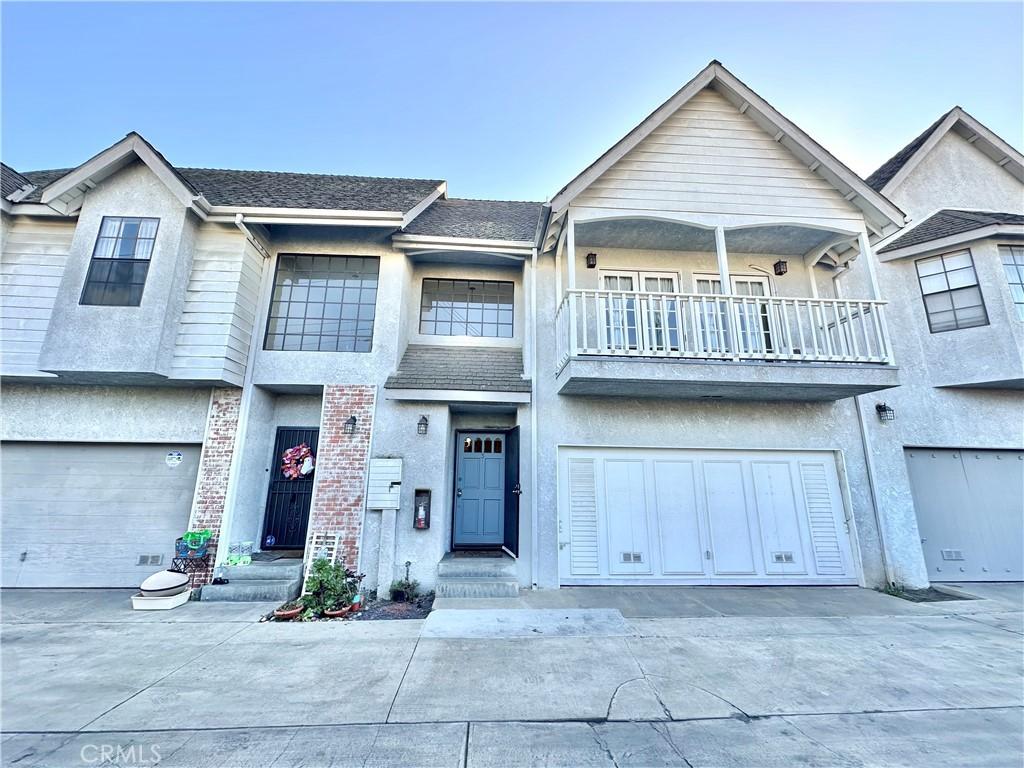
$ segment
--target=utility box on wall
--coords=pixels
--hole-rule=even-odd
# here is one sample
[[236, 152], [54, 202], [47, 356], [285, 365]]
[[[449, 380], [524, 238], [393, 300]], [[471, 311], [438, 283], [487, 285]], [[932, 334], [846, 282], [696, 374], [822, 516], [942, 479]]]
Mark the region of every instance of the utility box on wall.
[[399, 458], [371, 458], [369, 465], [367, 501], [366, 505], [368, 509], [400, 509], [403, 460]]

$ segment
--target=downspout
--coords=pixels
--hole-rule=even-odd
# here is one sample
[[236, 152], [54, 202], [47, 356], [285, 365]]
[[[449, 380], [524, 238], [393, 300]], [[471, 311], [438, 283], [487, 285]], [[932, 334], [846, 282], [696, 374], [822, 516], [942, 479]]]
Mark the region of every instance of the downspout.
[[531, 395], [530, 421], [531, 425], [531, 581], [532, 590], [538, 588], [539, 543], [538, 514], [538, 409], [537, 396], [538, 392], [537, 375], [538, 368], [537, 295], [538, 261], [538, 248], [535, 244], [532, 250], [530, 291], [531, 315], [531, 359], [530, 363]]
[[[873, 452], [865, 412], [859, 396], [855, 395], [854, 399], [865, 462], [865, 466], [873, 514], [878, 537], [881, 559], [887, 586], [895, 586], [896, 580], [889, 558], [885, 530], [880, 511], [881, 505], [877, 485]], [[866, 235], [862, 234], [860, 242], [864, 256], [867, 262], [874, 300], [881, 300], [880, 291], [872, 260], [873, 254], [869, 247]], [[842, 291], [838, 278], [850, 270], [848, 265], [832, 277], [836, 298], [842, 298]]]

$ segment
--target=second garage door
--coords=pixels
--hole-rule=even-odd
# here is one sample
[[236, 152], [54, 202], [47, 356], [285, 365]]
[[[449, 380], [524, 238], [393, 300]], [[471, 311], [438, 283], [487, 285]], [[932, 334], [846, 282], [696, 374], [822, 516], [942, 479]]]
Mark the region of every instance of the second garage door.
[[170, 565], [175, 539], [187, 529], [201, 447], [193, 445], [88, 444], [60, 443], [4, 443], [0, 448], [2, 468], [2, 584], [8, 587], [137, 587], [146, 576]]
[[925, 560], [931, 581], [1024, 581], [1024, 452], [970, 449], [908, 448], [905, 452]]
[[587, 448], [561, 448], [559, 453], [560, 575], [562, 584], [670, 583], [691, 584], [856, 584], [857, 576], [833, 453], [820, 452], [763, 452]]

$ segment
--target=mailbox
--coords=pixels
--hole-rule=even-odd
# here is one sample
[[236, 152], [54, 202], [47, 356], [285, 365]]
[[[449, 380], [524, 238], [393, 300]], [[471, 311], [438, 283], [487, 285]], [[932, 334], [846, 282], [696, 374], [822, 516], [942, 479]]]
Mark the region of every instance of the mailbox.
[[414, 499], [413, 522], [414, 528], [422, 530], [430, 528], [430, 514], [431, 492], [429, 489], [416, 489]]

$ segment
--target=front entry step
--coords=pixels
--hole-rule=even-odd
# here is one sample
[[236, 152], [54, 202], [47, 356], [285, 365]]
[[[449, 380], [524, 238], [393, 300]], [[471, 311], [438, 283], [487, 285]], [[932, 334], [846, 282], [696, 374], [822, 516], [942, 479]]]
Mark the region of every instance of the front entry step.
[[518, 598], [519, 589], [515, 560], [503, 554], [463, 557], [448, 552], [439, 563], [435, 594], [439, 598]]
[[229, 580], [227, 584], [208, 584], [202, 587], [200, 600], [207, 601], [252, 602], [286, 602], [298, 596], [302, 585], [303, 561], [296, 559], [283, 559], [269, 562], [256, 562], [247, 566], [224, 566], [220, 572]]

